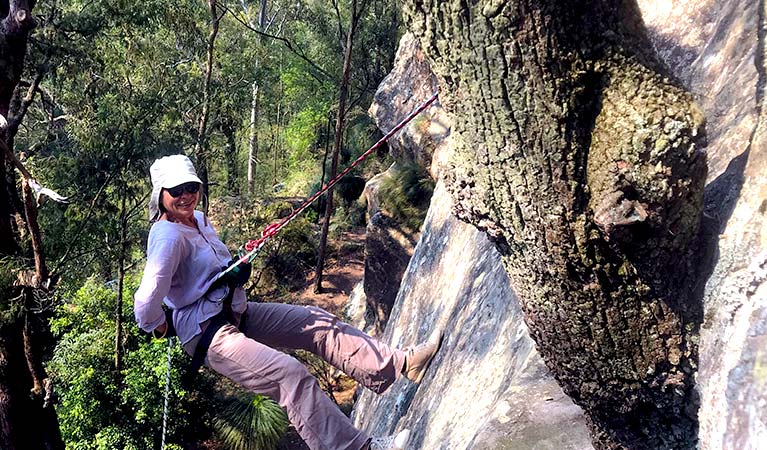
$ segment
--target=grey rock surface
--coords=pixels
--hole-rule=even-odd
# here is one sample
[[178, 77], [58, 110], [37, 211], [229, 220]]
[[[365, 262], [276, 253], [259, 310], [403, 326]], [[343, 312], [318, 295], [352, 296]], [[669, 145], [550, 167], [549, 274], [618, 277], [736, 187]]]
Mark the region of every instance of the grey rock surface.
[[401, 348], [426, 340], [434, 328], [445, 328], [442, 347], [423, 382], [417, 386], [405, 379], [400, 380], [382, 397], [367, 391], [362, 393], [355, 407], [355, 423], [375, 436], [405, 428], [413, 429], [411, 449], [449, 449], [492, 448], [531, 449], [535, 448], [592, 449], [581, 410], [572, 403], [549, 374], [536, 350], [523, 321], [522, 312], [494, 246], [476, 229], [455, 219], [450, 213], [450, 197], [440, 182], [436, 189], [420, 240], [406, 272], [383, 339]]
[[696, 97], [707, 118], [709, 175], [705, 198], [706, 203], [705, 224], [712, 237], [710, 272], [704, 291], [705, 317], [701, 332], [698, 388], [701, 396], [699, 441], [702, 450], [739, 449], [758, 449], [767, 446], [767, 309], [767, 153], [766, 119], [764, 110], [765, 66], [765, 3], [754, 0], [661, 2], [657, 0], [640, 0], [639, 4], [656, 48], [672, 72]]
[[[393, 69], [378, 87], [372, 104], [368, 112], [380, 130], [387, 132], [392, 129], [413, 110], [437, 92], [438, 83], [430, 68], [417, 40], [409, 32], [401, 38]], [[428, 108], [388, 142], [390, 153], [401, 162], [412, 162], [430, 171], [433, 178], [437, 180], [440, 167], [444, 166], [448, 145], [451, 124], [449, 118], [437, 101]]]
[[[701, 396], [699, 441], [702, 450], [759, 449], [767, 443], [767, 182], [767, 117], [763, 106], [767, 72], [765, 65], [766, 5], [755, 0], [734, 0], [730, 2], [637, 0], [654, 45], [672, 75], [693, 93], [707, 118], [709, 176], [706, 188], [705, 228], [711, 239], [710, 260], [700, 261], [709, 275], [702, 289], [706, 313], [701, 332], [698, 388]], [[355, 423], [374, 434], [386, 434], [405, 427], [414, 429], [412, 449], [562, 449], [591, 448], [581, 411], [565, 396], [547, 372], [526, 331], [517, 302], [493, 246], [474, 229], [449, 215], [449, 198], [439, 184], [420, 241], [405, 274], [384, 338], [400, 347], [423, 341], [434, 327], [446, 327], [444, 346], [424, 382], [418, 387], [402, 379], [383, 397], [363, 392], [355, 409]], [[388, 104], [406, 109], [417, 103], [407, 79], [417, 79], [412, 71], [425, 64], [421, 55], [408, 67], [404, 50], [398, 64], [405, 79], [390, 75]], [[439, 119], [449, 130], [440, 134], [442, 150], [434, 153], [435, 169], [450, 155], [449, 119]], [[428, 145], [430, 141], [406, 136], [399, 138], [400, 154], [418, 155], [406, 145]], [[386, 131], [395, 118], [378, 121]], [[385, 101], [371, 109], [378, 116]], [[418, 49], [403, 39], [403, 46]], [[412, 156], [423, 163], [427, 156]]]
[[385, 171], [373, 177], [366, 183], [363, 193], [367, 202], [367, 222], [365, 242], [365, 261], [363, 286], [367, 308], [366, 315], [370, 320], [372, 334], [378, 335], [383, 331], [397, 295], [402, 278], [420, 235], [419, 230], [412, 230], [402, 226], [381, 208], [378, 194], [383, 181], [391, 177], [397, 169], [397, 162]]

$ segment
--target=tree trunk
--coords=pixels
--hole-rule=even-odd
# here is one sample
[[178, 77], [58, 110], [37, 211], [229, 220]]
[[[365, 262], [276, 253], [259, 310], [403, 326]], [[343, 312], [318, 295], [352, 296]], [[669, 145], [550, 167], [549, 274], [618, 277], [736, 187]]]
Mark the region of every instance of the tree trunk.
[[[48, 327], [48, 319], [38, 304], [41, 285], [47, 282], [48, 276], [37, 219], [37, 211], [31, 190], [26, 182], [29, 176], [26, 172], [22, 185], [23, 201], [19, 199], [15, 171], [13, 150], [13, 136], [34, 94], [35, 88], [19, 103], [19, 110], [11, 110], [11, 100], [22, 74], [28, 37], [35, 24], [32, 14], [35, 0], [13, 0], [4, 2], [0, 27], [0, 114], [10, 123], [7, 128], [0, 127], [0, 201], [0, 256], [25, 257], [12, 217], [23, 214], [32, 244], [31, 253], [35, 262], [35, 274], [21, 277], [27, 286], [16, 287], [2, 286], [4, 290], [2, 297], [21, 303], [19, 312], [6, 315], [0, 323], [0, 447], [4, 450], [39, 449], [63, 449], [64, 445], [60, 435], [56, 413], [50, 401], [50, 386], [43, 365], [43, 356], [52, 343]], [[41, 75], [34, 82], [39, 83]]]
[[121, 201], [120, 235], [118, 257], [117, 299], [115, 309], [115, 372], [119, 374], [123, 367], [123, 359], [122, 312], [124, 297], [125, 259], [126, 259], [127, 235], [128, 222], [126, 204], [126, 194], [123, 190]]
[[252, 98], [250, 122], [250, 133], [248, 159], [248, 194], [253, 195], [255, 191], [255, 182], [257, 165], [258, 149], [258, 129], [257, 125], [259, 114], [258, 94], [259, 90], [258, 82], [254, 80], [252, 90]]
[[211, 92], [211, 84], [215, 51], [215, 42], [219, 31], [220, 17], [218, 13], [217, 0], [208, 0], [211, 23], [211, 27], [207, 42], [207, 56], [203, 89], [202, 111], [200, 117], [197, 132], [197, 137], [194, 152], [196, 158], [197, 170], [203, 185], [203, 195], [207, 195], [209, 190], [208, 185], [207, 148], [206, 142], [207, 134], [207, 126], [210, 114]]
[[416, 33], [442, 82], [441, 103], [455, 115], [454, 135], [458, 154], [447, 181], [454, 197], [454, 213], [486, 231], [504, 256], [504, 264], [522, 302], [529, 328], [547, 365], [564, 389], [586, 412], [597, 449], [695, 449], [697, 403], [693, 386], [702, 309], [694, 258], [706, 167], [701, 151], [703, 118], [690, 96], [665, 77], [651, 52], [636, 4], [630, 1], [518, 1], [486, 2], [406, 1], [405, 13], [410, 29]]
[[12, 167], [7, 164], [7, 160], [4, 156], [0, 156], [0, 255], [14, 255], [20, 253], [19, 238], [14, 217], [18, 211], [14, 204], [13, 198], [16, 193], [16, 179]]
[[[0, 18], [0, 115], [6, 120], [10, 119], [9, 114], [10, 102], [21, 76], [24, 66], [28, 35], [35, 25], [32, 10], [34, 3], [27, 0], [13, 0], [4, 2], [7, 6], [6, 16]], [[0, 255], [11, 254], [17, 254], [20, 250], [16, 238], [13, 215], [21, 211], [14, 206], [16, 196], [16, 179], [13, 173], [14, 167], [7, 165], [3, 155], [0, 159], [0, 223]], [[8, 135], [0, 126], [0, 138], [8, 141]]]
[[235, 133], [235, 127], [231, 121], [228, 121], [222, 125], [222, 132], [226, 139], [227, 143], [225, 151], [225, 158], [227, 170], [227, 188], [229, 195], [238, 196], [240, 190], [237, 181], [237, 147]]
[[[351, 0], [351, 7], [352, 15], [345, 47], [342, 77], [339, 89], [339, 97], [338, 112], [336, 122], [334, 145], [331, 163], [331, 172], [328, 179], [332, 180], [336, 175], [344, 127], [346, 103], [348, 95], [352, 50], [355, 32], [360, 13], [357, 9], [357, 0]], [[315, 275], [314, 292], [321, 293], [326, 246], [330, 220], [333, 212], [333, 187], [326, 192], [326, 207], [321, 231]]]

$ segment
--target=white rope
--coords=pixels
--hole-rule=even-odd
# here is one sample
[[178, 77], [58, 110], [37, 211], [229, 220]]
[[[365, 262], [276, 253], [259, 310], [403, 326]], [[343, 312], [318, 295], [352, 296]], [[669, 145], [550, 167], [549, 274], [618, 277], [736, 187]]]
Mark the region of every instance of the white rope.
[[161, 450], [165, 450], [165, 442], [167, 427], [167, 423], [169, 399], [170, 388], [171, 378], [171, 371], [172, 349], [174, 341], [174, 337], [169, 337], [168, 342], [167, 367], [166, 376], [165, 393], [163, 415], [162, 435], [161, 444]]

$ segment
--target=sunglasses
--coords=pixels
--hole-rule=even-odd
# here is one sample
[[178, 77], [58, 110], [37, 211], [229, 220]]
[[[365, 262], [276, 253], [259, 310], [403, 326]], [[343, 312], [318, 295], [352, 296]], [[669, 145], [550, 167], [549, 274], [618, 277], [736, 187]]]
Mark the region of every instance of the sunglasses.
[[185, 192], [192, 194], [194, 194], [198, 192], [200, 188], [200, 183], [194, 182], [189, 182], [170, 188], [166, 188], [167, 192], [169, 193], [171, 197], [176, 198], [180, 196]]

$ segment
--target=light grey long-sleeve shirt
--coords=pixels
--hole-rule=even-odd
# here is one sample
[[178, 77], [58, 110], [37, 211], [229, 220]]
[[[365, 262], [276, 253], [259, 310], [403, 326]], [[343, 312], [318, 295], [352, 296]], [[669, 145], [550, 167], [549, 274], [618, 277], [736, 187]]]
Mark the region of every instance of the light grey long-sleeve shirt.
[[[183, 345], [202, 331], [199, 324], [221, 312], [226, 287], [207, 293], [215, 276], [231, 259], [230, 251], [219, 239], [211, 224], [204, 220], [203, 212], [195, 211], [197, 228], [163, 220], [155, 222], [150, 229], [147, 247], [147, 260], [141, 283], [134, 296], [134, 313], [139, 327], [149, 333], [165, 322], [162, 303], [173, 309], [173, 320], [176, 332]], [[246, 297], [243, 288], [236, 288], [233, 298], [232, 308], [235, 313], [243, 313], [246, 307]]]

